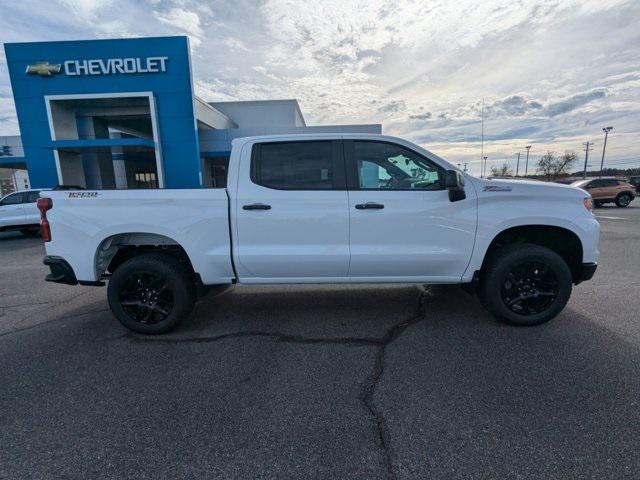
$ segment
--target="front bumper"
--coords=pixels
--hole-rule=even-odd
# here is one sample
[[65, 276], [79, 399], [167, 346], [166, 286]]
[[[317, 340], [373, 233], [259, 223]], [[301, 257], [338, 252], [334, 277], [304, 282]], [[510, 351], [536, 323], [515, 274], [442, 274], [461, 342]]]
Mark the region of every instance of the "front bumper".
[[589, 280], [593, 277], [597, 268], [597, 263], [583, 263], [581, 270], [580, 275], [576, 284]]
[[68, 262], [61, 257], [53, 256], [45, 256], [43, 263], [49, 267], [52, 272], [45, 277], [45, 281], [73, 285], [77, 285], [78, 283], [74, 272], [72, 268], [68, 263]]

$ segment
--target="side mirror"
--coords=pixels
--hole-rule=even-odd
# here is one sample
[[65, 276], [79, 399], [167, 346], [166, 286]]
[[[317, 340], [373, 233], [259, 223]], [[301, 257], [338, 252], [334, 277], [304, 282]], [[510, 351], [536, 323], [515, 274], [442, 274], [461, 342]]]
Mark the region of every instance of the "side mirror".
[[460, 171], [454, 170], [447, 170], [445, 173], [445, 187], [449, 192], [449, 198], [451, 202], [459, 201], [466, 198], [466, 194], [464, 188], [464, 177]]

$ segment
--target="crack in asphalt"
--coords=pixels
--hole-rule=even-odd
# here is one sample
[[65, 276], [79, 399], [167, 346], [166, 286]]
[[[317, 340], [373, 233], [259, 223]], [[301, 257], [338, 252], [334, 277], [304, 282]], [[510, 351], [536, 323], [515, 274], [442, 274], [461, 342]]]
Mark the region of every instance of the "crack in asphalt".
[[374, 399], [375, 392], [384, 372], [385, 356], [387, 347], [399, 338], [407, 329], [421, 321], [425, 318], [426, 297], [429, 292], [428, 286], [421, 286], [419, 295], [417, 312], [411, 317], [391, 326], [382, 337], [336, 337], [330, 338], [310, 337], [273, 332], [253, 331], [245, 331], [235, 332], [208, 337], [154, 337], [139, 335], [132, 332], [123, 335], [136, 343], [178, 344], [185, 343], [211, 343], [228, 339], [252, 337], [271, 338], [279, 342], [302, 344], [333, 344], [363, 347], [379, 348], [374, 361], [373, 371], [367, 383], [362, 389], [359, 398], [375, 421], [377, 432], [376, 444], [382, 449], [388, 478], [393, 480], [397, 478], [394, 472], [390, 434], [383, 412], [376, 405]]
[[390, 433], [383, 412], [376, 405], [374, 399], [375, 392], [384, 372], [385, 356], [387, 347], [400, 337], [407, 329], [421, 321], [425, 318], [425, 313], [426, 297], [429, 291], [424, 285], [418, 298], [418, 310], [414, 316], [410, 318], [392, 326], [380, 340], [380, 347], [375, 359], [373, 373], [368, 384], [363, 388], [360, 399], [365, 405], [375, 420], [378, 434], [378, 443], [384, 453], [384, 457], [388, 478], [393, 479], [397, 478], [393, 468], [393, 463]]

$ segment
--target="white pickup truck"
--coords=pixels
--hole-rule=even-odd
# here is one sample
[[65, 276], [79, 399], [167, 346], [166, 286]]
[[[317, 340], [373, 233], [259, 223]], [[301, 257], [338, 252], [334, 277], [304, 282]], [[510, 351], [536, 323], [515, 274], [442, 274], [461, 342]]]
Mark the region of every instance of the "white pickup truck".
[[143, 333], [162, 333], [189, 316], [202, 286], [226, 284], [409, 283], [465, 284], [471, 292], [477, 292], [483, 305], [501, 320], [518, 325], [536, 325], [554, 318], [568, 301], [573, 285], [591, 278], [597, 266], [599, 229], [588, 193], [575, 187], [531, 181], [490, 181], [471, 177], [427, 150], [401, 139], [385, 135], [288, 135], [241, 138], [233, 141], [226, 188], [173, 190], [45, 191], [38, 203], [47, 255], [44, 262], [52, 269], [46, 280], [70, 284], [108, 285], [108, 301], [113, 314], [129, 329]]

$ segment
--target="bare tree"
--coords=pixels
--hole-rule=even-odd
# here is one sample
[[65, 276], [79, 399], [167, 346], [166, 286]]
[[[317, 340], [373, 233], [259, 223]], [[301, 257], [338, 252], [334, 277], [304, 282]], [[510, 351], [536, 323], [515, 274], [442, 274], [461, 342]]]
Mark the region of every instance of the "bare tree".
[[546, 177], [547, 181], [551, 181], [561, 176], [569, 174], [569, 171], [577, 159], [576, 153], [571, 151], [567, 151], [560, 157], [556, 156], [554, 152], [549, 151], [544, 155], [543, 155], [538, 163], [537, 171]]
[[491, 172], [491, 176], [494, 177], [500, 177], [513, 176], [513, 169], [505, 162], [500, 166], [498, 167], [492, 166], [490, 170]]

